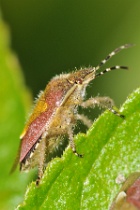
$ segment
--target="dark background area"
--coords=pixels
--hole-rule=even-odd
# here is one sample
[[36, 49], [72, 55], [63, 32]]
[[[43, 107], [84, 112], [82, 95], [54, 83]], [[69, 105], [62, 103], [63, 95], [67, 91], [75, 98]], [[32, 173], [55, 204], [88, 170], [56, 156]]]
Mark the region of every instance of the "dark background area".
[[42, 0], [38, 1], [32, 0], [0, 0], [0, 4], [4, 20], [6, 21], [11, 31], [12, 43], [12, 47], [18, 56], [25, 76], [25, 80], [27, 85], [33, 93], [34, 97], [38, 94], [39, 90], [44, 89], [49, 80], [54, 76], [63, 72], [69, 72], [76, 67], [87, 66], [91, 65], [96, 66], [109, 53], [117, 47], [126, 43], [134, 43], [136, 46], [120, 53], [110, 60], [104, 68], [116, 65], [127, 65], [131, 69], [128, 72], [120, 70], [107, 74], [94, 81], [90, 87], [89, 95], [96, 96], [98, 93], [103, 96], [107, 95], [114, 99], [118, 107], [124, 102], [128, 94], [138, 87], [140, 74], [139, 66], [140, 38], [140, 1], [126, 1], [110, 0], [106, 1], [80, 0], [75, 1], [55, 0], [57, 1], [49, 0], [46, 1]]

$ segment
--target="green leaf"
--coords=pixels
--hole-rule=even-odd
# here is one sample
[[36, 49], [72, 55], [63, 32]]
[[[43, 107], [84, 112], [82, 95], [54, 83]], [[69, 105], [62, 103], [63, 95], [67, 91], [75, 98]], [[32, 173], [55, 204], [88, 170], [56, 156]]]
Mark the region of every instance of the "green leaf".
[[6, 25], [2, 22], [1, 17], [1, 12], [0, 15], [0, 209], [12, 209], [20, 202], [21, 202], [24, 191], [27, 184], [27, 176], [24, 174], [19, 174], [19, 172], [13, 173], [15, 174], [10, 175], [10, 170], [15, 159], [19, 144], [19, 136], [24, 124], [25, 118], [25, 113], [28, 106], [31, 101], [29, 94], [24, 85], [23, 77], [18, 61], [16, 57], [10, 49], [10, 44], [9, 31]]
[[100, 210], [108, 209], [112, 201], [120, 187], [115, 181], [116, 177], [121, 174], [127, 177], [133, 172], [139, 170], [140, 166], [140, 146], [139, 142], [140, 136], [140, 89], [138, 89], [130, 95], [122, 107], [121, 112], [125, 115], [125, 119], [120, 118], [107, 111], [100, 116], [86, 134], [80, 134], [75, 137], [75, 141], [78, 153], [84, 154], [84, 158], [79, 158], [73, 154], [70, 148], [68, 147], [61, 158], [54, 158], [48, 165], [39, 186], [36, 186], [34, 181], [27, 188], [24, 202], [17, 207], [18, 210], [32, 209], [63, 210], [78, 210], [76, 209], [85, 210]]

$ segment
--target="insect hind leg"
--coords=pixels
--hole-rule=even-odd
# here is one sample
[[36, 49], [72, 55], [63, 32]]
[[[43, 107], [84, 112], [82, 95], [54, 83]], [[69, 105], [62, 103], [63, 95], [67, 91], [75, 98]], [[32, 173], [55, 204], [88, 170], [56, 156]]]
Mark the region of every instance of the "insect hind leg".
[[36, 185], [38, 185], [43, 175], [45, 167], [45, 163], [46, 151], [47, 143], [46, 145], [46, 140], [47, 139], [43, 138], [38, 145], [38, 150], [36, 150], [37, 153], [35, 158], [37, 159], [38, 165], [38, 177], [36, 181]]

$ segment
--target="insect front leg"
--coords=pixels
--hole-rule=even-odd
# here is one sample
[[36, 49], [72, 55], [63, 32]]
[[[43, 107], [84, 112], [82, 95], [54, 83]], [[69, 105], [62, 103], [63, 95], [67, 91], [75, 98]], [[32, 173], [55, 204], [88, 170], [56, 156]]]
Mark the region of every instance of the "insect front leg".
[[120, 114], [119, 112], [114, 109], [115, 108], [114, 103], [114, 102], [111, 98], [107, 97], [94, 97], [96, 98], [91, 98], [83, 102], [82, 102], [81, 106], [84, 108], [92, 107], [95, 108], [93, 107], [98, 106], [100, 108], [108, 109], [110, 111], [114, 114], [122, 118], [124, 118], [124, 115]]

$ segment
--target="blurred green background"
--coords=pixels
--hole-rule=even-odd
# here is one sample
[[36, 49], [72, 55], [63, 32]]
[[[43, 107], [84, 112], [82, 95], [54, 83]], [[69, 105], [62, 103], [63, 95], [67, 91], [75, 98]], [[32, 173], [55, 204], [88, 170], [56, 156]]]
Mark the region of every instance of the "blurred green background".
[[[129, 71], [118, 70], [105, 75], [93, 81], [89, 88], [88, 95], [96, 96], [98, 93], [102, 96], [107, 95], [114, 99], [118, 107], [123, 103], [128, 95], [135, 89], [139, 87], [140, 73], [139, 67], [140, 63], [139, 57], [140, 47], [140, 1], [136, 0], [131, 1], [125, 0], [122, 1], [116, 0], [99, 1], [95, 0], [74, 0], [68, 1], [60, 0], [52, 1], [48, 0], [46, 1], [42, 0], [38, 1], [32, 0], [0, 0], [0, 9], [2, 13], [2, 17], [8, 26], [11, 36], [11, 47], [18, 57], [23, 74], [25, 78], [25, 83], [35, 97], [41, 89], [44, 89], [49, 80], [54, 76], [63, 72], [69, 72], [76, 67], [87, 66], [91, 65], [96, 66], [109, 53], [117, 47], [126, 43], [131, 43], [136, 44], [134, 47], [123, 51], [114, 57], [102, 68], [118, 65], [125, 65], [129, 66]], [[25, 105], [21, 105], [22, 99], [18, 96], [19, 105], [14, 106], [13, 100], [17, 100], [12, 98], [12, 90], [18, 90], [22, 92], [24, 88], [24, 81], [20, 73], [16, 79], [20, 77], [19, 84], [12, 89], [7, 98], [12, 100], [11, 104], [13, 105], [18, 118], [16, 118], [13, 109], [11, 115], [7, 112], [3, 111], [7, 119], [3, 122], [3, 115], [1, 116], [0, 121], [5, 131], [0, 135], [2, 148], [0, 152], [0, 166], [7, 169], [1, 175], [1, 189], [0, 195], [3, 195], [3, 202], [7, 202], [5, 207], [0, 204], [1, 209], [13, 209], [12, 207], [16, 205], [22, 200], [27, 183], [27, 175], [16, 173], [15, 177], [11, 178], [7, 175], [16, 154], [16, 149], [19, 145], [19, 141], [18, 137], [22, 129], [26, 114]], [[4, 110], [10, 109], [7, 101], [7, 106], [3, 102], [2, 96], [0, 100], [1, 107], [4, 104]], [[11, 127], [6, 127], [12, 118]], [[4, 69], [0, 69], [1, 76]], [[10, 71], [16, 75], [18, 72]], [[6, 190], [2, 190], [3, 185]]]
[[38, 93], [40, 89], [44, 89], [48, 81], [55, 75], [64, 72], [69, 72], [76, 67], [87, 66], [91, 65], [96, 66], [110, 51], [119, 46], [126, 43], [133, 43], [137, 45], [131, 49], [122, 52], [113, 58], [106, 66], [119, 65], [128, 65], [130, 69], [130, 72], [123, 71], [113, 72], [107, 75], [94, 81], [91, 90], [92, 95], [96, 95], [100, 92], [100, 95], [108, 95], [113, 98], [118, 106], [123, 103], [129, 93], [134, 89], [139, 86], [139, 79], [140, 73], [139, 66], [140, 38], [140, 1], [136, 0], [131, 1], [123, 0], [124, 1], [116, 0], [99, 1], [95, 0], [73, 0], [69, 1], [61, 0], [46, 0], [48, 1], [26, 0], [1, 0], [1, 9], [5, 20], [9, 26], [11, 32], [12, 42], [12, 47], [18, 56], [25, 76], [26, 83], [33, 93], [34, 97]]

